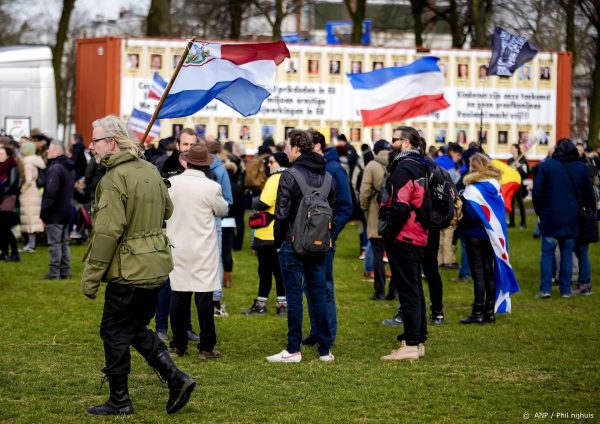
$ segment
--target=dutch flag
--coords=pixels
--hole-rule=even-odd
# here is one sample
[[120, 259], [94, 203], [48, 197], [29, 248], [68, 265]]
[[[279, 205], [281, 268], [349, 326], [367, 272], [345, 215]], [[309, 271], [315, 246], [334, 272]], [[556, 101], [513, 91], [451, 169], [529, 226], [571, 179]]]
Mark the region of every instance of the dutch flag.
[[494, 251], [494, 275], [496, 283], [496, 294], [495, 313], [511, 313], [511, 295], [520, 291], [517, 280], [509, 261], [507, 233], [504, 201], [500, 192], [500, 186], [497, 180], [489, 179], [468, 185], [464, 191], [464, 196], [477, 213], [485, 228]]

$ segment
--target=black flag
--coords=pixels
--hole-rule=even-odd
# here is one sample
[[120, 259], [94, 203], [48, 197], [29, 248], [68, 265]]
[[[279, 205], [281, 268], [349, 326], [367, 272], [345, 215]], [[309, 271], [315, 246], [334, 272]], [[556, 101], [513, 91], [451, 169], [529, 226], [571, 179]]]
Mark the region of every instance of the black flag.
[[487, 75], [494, 75], [510, 77], [517, 68], [526, 62], [534, 58], [538, 51], [538, 49], [524, 37], [512, 34], [496, 26], [494, 31], [492, 45], [492, 57], [488, 68]]

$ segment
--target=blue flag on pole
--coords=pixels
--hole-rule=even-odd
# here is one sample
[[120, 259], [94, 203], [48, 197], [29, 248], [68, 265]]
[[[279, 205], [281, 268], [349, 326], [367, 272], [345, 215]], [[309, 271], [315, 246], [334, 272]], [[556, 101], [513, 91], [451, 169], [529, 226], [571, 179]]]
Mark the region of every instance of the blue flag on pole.
[[494, 75], [510, 77], [516, 69], [526, 62], [534, 58], [538, 51], [538, 49], [524, 37], [512, 34], [496, 26], [494, 31], [492, 43], [492, 57], [488, 68], [487, 75]]

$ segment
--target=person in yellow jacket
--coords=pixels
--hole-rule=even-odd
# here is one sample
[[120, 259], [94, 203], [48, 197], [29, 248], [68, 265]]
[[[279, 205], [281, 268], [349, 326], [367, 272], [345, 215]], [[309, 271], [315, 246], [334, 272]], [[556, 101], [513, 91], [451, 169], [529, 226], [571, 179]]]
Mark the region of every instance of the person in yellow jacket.
[[267, 162], [269, 176], [259, 198], [254, 198], [253, 207], [257, 210], [267, 213], [270, 218], [270, 222], [267, 226], [255, 229], [252, 248], [257, 252], [258, 262], [259, 286], [258, 295], [251, 307], [243, 314], [248, 315], [264, 315], [267, 311], [266, 307], [269, 294], [272, 287], [272, 277], [275, 277], [277, 297], [277, 314], [283, 316], [287, 315], [287, 306], [277, 251], [275, 246], [273, 229], [274, 223], [273, 218], [281, 172], [290, 166], [286, 153], [276, 152], [268, 157]]

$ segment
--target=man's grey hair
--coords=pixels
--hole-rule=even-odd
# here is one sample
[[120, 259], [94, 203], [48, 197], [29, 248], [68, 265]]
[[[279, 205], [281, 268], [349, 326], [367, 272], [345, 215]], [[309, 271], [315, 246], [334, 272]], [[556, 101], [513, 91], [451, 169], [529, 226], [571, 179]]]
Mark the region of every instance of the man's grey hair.
[[60, 154], [65, 154], [65, 147], [62, 141], [55, 140], [50, 143], [50, 146], [54, 146], [55, 148], [59, 150]]
[[141, 148], [140, 143], [130, 137], [127, 127], [123, 121], [118, 117], [114, 115], [109, 115], [99, 119], [95, 120], [92, 124], [93, 129], [99, 127], [104, 129], [105, 137], [114, 139], [117, 143], [118, 146], [121, 151], [127, 151], [137, 157], [143, 157], [143, 151]]

